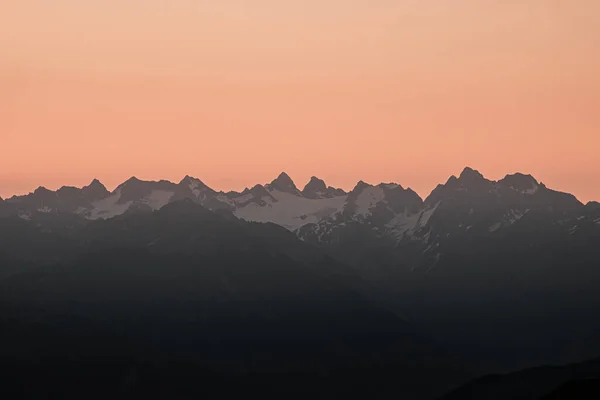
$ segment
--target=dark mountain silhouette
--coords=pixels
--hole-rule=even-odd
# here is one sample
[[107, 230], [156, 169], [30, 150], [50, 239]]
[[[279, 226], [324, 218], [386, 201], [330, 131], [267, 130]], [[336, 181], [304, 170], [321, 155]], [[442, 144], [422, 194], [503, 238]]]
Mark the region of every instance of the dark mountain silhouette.
[[324, 181], [314, 176], [309, 179], [310, 180], [306, 185], [302, 192], [304, 196], [311, 197], [309, 196], [316, 197], [320, 194], [327, 192], [327, 187]]
[[151, 181], [142, 181], [135, 177], [132, 177], [125, 182], [117, 187], [117, 190], [121, 195], [117, 203], [123, 204], [129, 202], [135, 202], [150, 195], [155, 190], [167, 191], [176, 190], [177, 186], [170, 182], [163, 180], [157, 182]]
[[302, 192], [302, 195], [307, 198], [313, 199], [324, 198], [330, 198], [338, 196], [342, 196], [346, 194], [342, 189], [334, 188], [330, 186], [326, 186], [325, 182], [323, 180], [313, 176], [310, 180], [305, 186]]
[[600, 398], [600, 379], [581, 379], [568, 382], [546, 396], [541, 399], [543, 400], [582, 400], [596, 398]]
[[89, 185], [82, 188], [82, 192], [84, 197], [90, 201], [100, 199], [107, 197], [110, 193], [102, 183], [98, 179], [94, 179]]
[[563, 366], [550, 366], [540, 367], [503, 375], [491, 375], [480, 378], [444, 396], [439, 400], [453, 400], [484, 399], [488, 400], [501, 399], [535, 400], [574, 399], [589, 399], [596, 398], [600, 392], [600, 359]]
[[[259, 280], [270, 280], [271, 269], [262, 269], [263, 258], [284, 257], [278, 264], [288, 265], [292, 272], [299, 268], [315, 280], [332, 280], [379, 310], [384, 308], [449, 352], [453, 358], [466, 362], [477, 375], [518, 370], [539, 365], [571, 363], [600, 355], [600, 324], [596, 315], [600, 305], [598, 260], [600, 256], [600, 207], [594, 201], [584, 205], [571, 195], [552, 190], [530, 175], [516, 173], [497, 181], [488, 180], [473, 168], [465, 168], [461, 174], [438, 186], [424, 201], [413, 190], [394, 183], [371, 185], [361, 181], [350, 193], [339, 192], [314, 177], [301, 193], [285, 173], [267, 185], [257, 185], [240, 193], [214, 191], [197, 178], [185, 177], [180, 183], [131, 181], [109, 194], [100, 187], [76, 207], [64, 199], [75, 198], [77, 191], [69, 187], [55, 192], [41, 189], [28, 196], [12, 198], [0, 205], [0, 279], [9, 279], [18, 293], [25, 272], [55, 271], [46, 282], [59, 288], [63, 278], [76, 279], [69, 271], [82, 263], [95, 266], [95, 274], [105, 265], [140, 267], [135, 260], [158, 264], [149, 270], [167, 282], [177, 281], [176, 276], [162, 276], [159, 265], [176, 265], [172, 271], [191, 283], [201, 278], [211, 289], [223, 286], [212, 277], [187, 275], [178, 269], [226, 263], [249, 264], [247, 283], [256, 289], [247, 304], [259, 304], [245, 315], [258, 326], [265, 326], [260, 312], [266, 304], [252, 296], [270, 292], [271, 286], [259, 286]], [[297, 295], [308, 308], [293, 308], [313, 315], [314, 301]], [[316, 289], [300, 285], [297, 293], [309, 292], [332, 299]], [[288, 280], [281, 280], [280, 286], [295, 294]], [[352, 354], [357, 347], [352, 345], [341, 353]], [[363, 354], [378, 354], [379, 349], [371, 348]], [[80, 304], [97, 304], [96, 298], [87, 300]], [[135, 279], [117, 275], [125, 283]], [[342, 302], [348, 316], [350, 302]], [[212, 298], [222, 298], [222, 294], [210, 292]], [[390, 329], [374, 322], [375, 329]], [[105, 286], [102, 291], [114, 292], [114, 288]], [[324, 334], [332, 347], [335, 340]], [[148, 293], [159, 290], [158, 282]], [[324, 348], [325, 339], [314, 348]], [[94, 283], [101, 275], [89, 276]], [[316, 313], [324, 320], [331, 315]], [[281, 307], [293, 307], [282, 300]], [[82, 284], [92, 294], [95, 290]]]
[[[272, 382], [282, 376], [285, 385], [276, 384], [274, 389], [288, 393], [368, 393], [375, 389], [383, 395], [389, 393], [415, 398], [456, 383], [465, 376], [458, 363], [448, 357], [411, 325], [365, 298], [360, 292], [361, 280], [347, 267], [297, 239], [290, 233], [275, 225], [251, 224], [207, 210], [189, 198], [168, 205], [153, 213], [131, 214], [84, 224], [80, 227], [43, 233], [28, 221], [15, 219], [10, 231], [24, 230], [21, 239], [47, 250], [37, 257], [54, 257], [52, 264], [42, 262], [0, 280], [0, 298], [9, 320], [4, 323], [25, 330], [18, 338], [3, 329], [2, 351], [11, 354], [3, 367], [39, 371], [66, 366], [68, 371], [82, 367], [93, 373], [97, 367], [71, 355], [82, 345], [88, 357], [104, 359], [103, 349], [109, 345], [111, 357], [130, 359], [109, 382], [112, 386], [125, 377], [128, 366], [154, 362], [152, 354], [156, 354], [158, 367], [172, 359], [176, 366], [189, 362], [211, 372], [200, 379], [216, 375], [234, 382], [245, 382], [254, 376], [261, 392], [269, 390]], [[35, 346], [30, 346], [37, 336], [36, 326], [54, 333], [42, 334], [43, 343], [52, 344], [53, 357], [36, 365], [29, 357]], [[58, 391], [71, 393], [68, 382], [64, 386], [55, 382]], [[75, 342], [54, 341], [46, 335], [55, 335]], [[140, 378], [144, 380], [160, 372], [152, 370]], [[51, 252], [45, 245], [49, 239], [56, 241]], [[13, 249], [12, 258], [27, 257]], [[150, 349], [150, 355], [142, 357], [140, 351]], [[99, 342], [85, 339], [98, 334]], [[104, 362], [97, 368], [104, 372]]]
[[288, 174], [283, 171], [280, 175], [269, 184], [266, 186], [270, 189], [278, 190], [284, 192], [295, 194], [299, 194], [299, 190], [297, 188], [295, 184]]

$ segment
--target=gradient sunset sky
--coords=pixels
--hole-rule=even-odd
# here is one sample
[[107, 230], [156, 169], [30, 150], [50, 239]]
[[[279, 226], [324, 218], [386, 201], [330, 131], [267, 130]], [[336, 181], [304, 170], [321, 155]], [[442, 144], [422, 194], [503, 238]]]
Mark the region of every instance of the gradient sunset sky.
[[270, 181], [284, 170], [302, 187], [315, 174], [331, 185], [351, 189], [359, 179], [372, 183], [395, 181], [425, 196], [438, 184], [468, 165], [494, 180], [517, 171], [530, 173], [550, 187], [574, 193], [581, 201], [600, 199], [600, 0], [51, 0], [0, 0], [0, 197], [23, 194], [41, 185], [54, 189], [62, 185], [83, 186], [98, 177], [110, 189], [128, 178], [180, 180], [186, 174], [196, 176], [215, 189], [237, 189]]

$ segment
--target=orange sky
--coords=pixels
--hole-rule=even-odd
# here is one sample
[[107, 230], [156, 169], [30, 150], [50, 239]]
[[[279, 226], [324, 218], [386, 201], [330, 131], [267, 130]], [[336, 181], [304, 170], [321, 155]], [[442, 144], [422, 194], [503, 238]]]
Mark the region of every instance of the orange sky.
[[351, 0], [0, 0], [0, 197], [29, 192], [38, 186], [85, 185], [96, 176], [111, 189], [129, 177], [178, 180], [187, 174], [197, 176], [215, 189], [235, 189], [268, 181], [285, 169], [301, 187], [313, 174], [330, 184], [350, 189], [360, 179], [370, 182], [396, 181], [426, 196], [434, 186], [469, 164], [493, 180], [516, 171], [531, 173], [552, 188], [572, 192], [585, 202], [600, 197], [600, 0]]

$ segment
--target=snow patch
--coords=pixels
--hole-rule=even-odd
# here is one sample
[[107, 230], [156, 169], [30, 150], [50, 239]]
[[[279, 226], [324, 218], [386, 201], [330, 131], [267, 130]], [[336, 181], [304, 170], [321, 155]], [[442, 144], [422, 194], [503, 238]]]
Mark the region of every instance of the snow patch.
[[123, 204], [118, 204], [121, 195], [120, 188], [115, 193], [101, 200], [92, 203], [92, 208], [86, 218], [93, 220], [102, 218], [106, 219], [121, 215], [126, 212], [129, 207], [132, 203], [131, 201]]
[[189, 188], [196, 198], [196, 199], [200, 199], [202, 192], [199, 188], [200, 187], [200, 183], [196, 181], [191, 181], [193, 182], [188, 185]]
[[506, 221], [510, 224], [513, 224], [521, 219], [528, 211], [529, 213], [529, 209], [528, 209], [523, 212], [519, 210], [517, 210], [511, 209], [504, 217]]
[[524, 190], [521, 191], [521, 193], [529, 195], [532, 195], [538, 192], [539, 188], [539, 186], [538, 185], [534, 183], [532, 188]]
[[237, 209], [234, 213], [237, 217], [248, 221], [259, 222], [272, 222], [292, 231], [311, 223], [317, 223], [322, 219], [333, 215], [343, 209], [347, 196], [339, 196], [331, 198], [315, 199], [304, 198], [297, 195], [276, 190], [272, 190], [270, 194], [276, 201], [272, 202], [269, 198], [266, 206], [261, 206], [255, 203], [251, 203]]
[[533, 183], [531, 188], [525, 189], [520, 189], [516, 187], [512, 186], [510, 186], [510, 188], [522, 194], [528, 195], [532, 195], [538, 192], [539, 190], [539, 185]]
[[150, 206], [153, 210], [157, 210], [167, 205], [175, 193], [171, 191], [159, 190], [152, 190], [152, 192], [146, 197], [141, 200], [141, 202]]
[[[232, 199], [228, 199], [230, 204], [233, 203], [232, 205], [240, 206], [246, 204], [246, 203], [254, 198], [254, 195], [251, 193], [246, 193], [248, 194], [241, 195]], [[220, 195], [217, 199], [221, 200]], [[226, 196], [222, 196], [225, 197], [226, 199]]]
[[429, 220], [439, 205], [439, 201], [435, 206], [427, 209], [419, 213], [408, 215], [410, 214], [398, 214], [386, 224], [386, 227], [391, 229], [393, 233], [396, 237], [401, 237], [407, 234], [413, 234], [418, 230], [426, 226]]
[[422, 226], [428, 225], [427, 224], [434, 213], [438, 207], [440, 203], [439, 201], [435, 206], [423, 211], [420, 218], [418, 222], [419, 227], [424, 227]]
[[383, 200], [385, 196], [383, 189], [379, 187], [367, 187], [360, 193], [356, 200], [356, 214], [359, 215], [366, 216], [370, 214], [370, 210]]
[[501, 228], [502, 224], [502, 223], [498, 222], [500, 223], [496, 223], [489, 228], [489, 232], [494, 232]]
[[391, 229], [392, 233], [398, 238], [403, 236], [407, 234], [412, 234], [416, 229], [419, 225], [419, 221], [422, 216], [422, 213], [419, 213], [410, 215], [402, 214], [398, 214], [391, 220], [386, 224], [386, 227]]

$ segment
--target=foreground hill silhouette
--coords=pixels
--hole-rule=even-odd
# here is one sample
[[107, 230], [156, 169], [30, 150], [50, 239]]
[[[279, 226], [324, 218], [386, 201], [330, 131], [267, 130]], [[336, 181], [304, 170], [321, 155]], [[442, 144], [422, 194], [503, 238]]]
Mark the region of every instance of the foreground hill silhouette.
[[452, 400], [481, 399], [492, 400], [499, 399], [538, 400], [561, 400], [596, 399], [600, 394], [600, 358], [580, 363], [563, 366], [548, 366], [530, 369], [509, 374], [485, 376], [467, 384], [445, 396], [441, 400]]
[[[254, 387], [255, 393], [295, 395], [355, 393], [376, 388], [380, 392], [411, 396], [428, 392], [433, 381], [439, 390], [466, 376], [459, 366], [416, 329], [387, 310], [370, 303], [356, 289], [362, 282], [327, 255], [302, 251], [303, 243], [278, 226], [255, 226], [226, 215], [220, 216], [190, 201], [175, 202], [150, 215], [134, 214], [85, 226], [74, 235], [64, 235], [66, 256], [53, 265], [33, 266], [0, 282], [2, 311], [1, 348], [4, 372], [21, 371], [11, 385], [35, 396], [54, 390], [61, 397], [107, 395], [114, 391], [130, 396], [161, 389], [166, 399], [173, 393], [197, 396], [207, 390], [244, 393], [242, 387]], [[286, 234], [292, 236], [287, 248], [280, 244]], [[45, 240], [43, 231], [38, 237], [29, 236], [29, 241]]]

